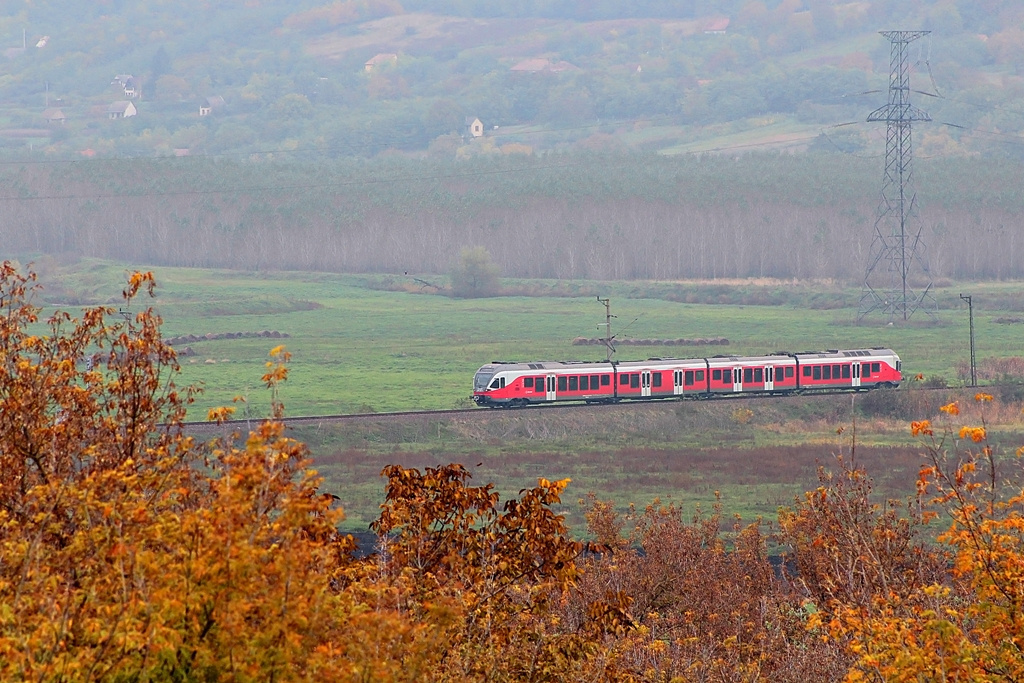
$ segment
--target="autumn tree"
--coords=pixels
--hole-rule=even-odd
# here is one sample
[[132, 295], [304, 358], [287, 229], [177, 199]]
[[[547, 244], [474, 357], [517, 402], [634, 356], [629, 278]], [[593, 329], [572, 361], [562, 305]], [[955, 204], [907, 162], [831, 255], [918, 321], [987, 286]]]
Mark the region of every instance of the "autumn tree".
[[[993, 681], [1020, 680], [1024, 675], [1024, 616], [1024, 474], [1020, 459], [1024, 450], [1019, 448], [1014, 456], [999, 456], [983, 417], [976, 424], [956, 425], [950, 421], [938, 429], [927, 420], [912, 423], [912, 432], [924, 439], [925, 461], [920, 471], [919, 490], [932, 516], [945, 516], [949, 526], [937, 539], [949, 550], [952, 560], [948, 574], [920, 585], [916, 596], [882, 595], [876, 602], [875, 611], [843, 614], [829, 626], [832, 635], [850, 639], [856, 658], [846, 680], [878, 679], [892, 681], [948, 680]], [[959, 404], [951, 403], [941, 409], [951, 419], [960, 414]], [[983, 405], [993, 400], [991, 395], [978, 393], [974, 400]]]
[[[201, 446], [183, 432], [181, 422], [192, 391], [174, 386], [175, 354], [159, 337], [160, 318], [150, 309], [133, 310], [139, 293], [154, 291], [151, 273], [133, 273], [124, 294], [125, 320], [109, 307], [88, 308], [79, 319], [58, 312], [35, 334], [39, 309], [30, 303], [34, 277], [19, 275], [7, 262], [0, 269], [0, 463], [6, 476], [0, 489], [0, 677], [5, 680], [156, 679], [186, 680], [218, 678], [289, 679], [315, 671], [338, 672], [339, 663], [318, 649], [337, 629], [336, 597], [323, 579], [323, 568], [350, 547], [334, 528], [341, 515], [316, 489], [316, 477], [305, 470], [304, 447], [284, 437], [281, 423], [266, 422], [240, 447], [229, 441]], [[272, 387], [285, 376], [277, 358], [264, 379]]]

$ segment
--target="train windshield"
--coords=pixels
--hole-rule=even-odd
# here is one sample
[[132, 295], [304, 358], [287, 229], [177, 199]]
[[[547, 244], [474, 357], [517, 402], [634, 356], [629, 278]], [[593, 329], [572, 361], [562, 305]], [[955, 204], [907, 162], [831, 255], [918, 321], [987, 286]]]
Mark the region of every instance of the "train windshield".
[[495, 374], [493, 371], [488, 371], [482, 370], [477, 372], [474, 378], [474, 391], [478, 392], [486, 390], [491, 380]]

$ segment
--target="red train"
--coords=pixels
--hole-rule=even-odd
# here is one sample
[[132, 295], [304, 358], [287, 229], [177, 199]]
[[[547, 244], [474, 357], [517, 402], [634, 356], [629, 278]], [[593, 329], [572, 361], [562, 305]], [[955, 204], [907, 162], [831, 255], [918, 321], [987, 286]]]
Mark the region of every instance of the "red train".
[[687, 359], [652, 358], [645, 361], [603, 362], [564, 361], [522, 363], [497, 361], [479, 368], [474, 378], [474, 399], [477, 404], [494, 408], [569, 401], [583, 401], [589, 403], [611, 403], [623, 400], [644, 400], [670, 398], [707, 398], [723, 396], [760, 395], [867, 390], [878, 387], [897, 387], [901, 380], [901, 360], [893, 350], [882, 348], [850, 350], [830, 350], [823, 352], [783, 353], [754, 357], [720, 356]]

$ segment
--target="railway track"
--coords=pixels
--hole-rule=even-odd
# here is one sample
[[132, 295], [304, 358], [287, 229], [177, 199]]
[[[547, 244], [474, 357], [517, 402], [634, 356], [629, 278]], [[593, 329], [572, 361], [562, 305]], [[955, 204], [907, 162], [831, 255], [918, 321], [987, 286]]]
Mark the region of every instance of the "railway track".
[[[688, 397], [681, 399], [672, 398], [648, 400], [633, 400], [614, 403], [582, 403], [540, 404], [517, 408], [496, 408], [476, 407], [457, 409], [425, 410], [284, 417], [280, 421], [291, 428], [309, 425], [350, 422], [410, 419], [420, 417], [435, 418], [460, 415], [521, 415], [541, 410], [549, 411], [599, 410], [633, 406], [665, 404], [679, 401], [690, 402], [711, 402], [744, 400], [772, 400], [782, 398], [808, 398], [843, 395], [855, 396], [868, 394], [865, 392], [840, 391], [817, 391], [805, 393], [792, 393], [773, 395], [757, 394], [719, 395], [709, 398]], [[252, 428], [269, 418], [231, 419], [223, 422], [194, 421], [182, 423], [186, 430], [195, 433], [230, 433], [234, 431]], [[925, 392], [955, 392], [956, 388], [922, 387], [914, 390]], [[983, 388], [964, 388], [965, 391], [997, 391], [1000, 385], [988, 385]], [[892, 391], [893, 389], [880, 388], [872, 391]]]

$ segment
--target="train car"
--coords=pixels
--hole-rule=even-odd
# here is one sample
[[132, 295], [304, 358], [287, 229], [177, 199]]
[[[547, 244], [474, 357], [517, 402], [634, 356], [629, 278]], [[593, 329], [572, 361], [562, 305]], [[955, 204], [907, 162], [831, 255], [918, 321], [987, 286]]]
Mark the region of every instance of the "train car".
[[480, 368], [474, 378], [474, 400], [478, 405], [490, 407], [521, 407], [533, 404], [573, 401], [596, 403], [674, 398], [705, 398], [746, 395], [764, 395], [865, 390], [881, 386], [897, 387], [901, 379], [901, 360], [891, 349], [874, 348], [859, 350], [829, 350], [824, 352], [780, 353], [754, 357], [724, 356], [685, 359], [665, 358], [616, 362], [550, 361], [523, 363], [495, 361]]
[[614, 400], [672, 398], [706, 393], [706, 381], [707, 365], [704, 359], [651, 358], [644, 361], [624, 361], [616, 364], [616, 372], [618, 378]]
[[883, 386], [888, 387], [897, 387], [901, 380], [901, 362], [897, 354], [890, 349], [880, 348], [857, 350], [830, 350], [823, 353], [798, 353], [793, 355], [800, 367], [799, 388], [804, 392], [832, 390], [859, 390]]
[[791, 355], [782, 353], [765, 356], [749, 357], [727, 356], [717, 356], [707, 359], [710, 375], [707, 391], [709, 395], [732, 395], [758, 393], [769, 394], [794, 392], [799, 389], [797, 366], [799, 362]]

